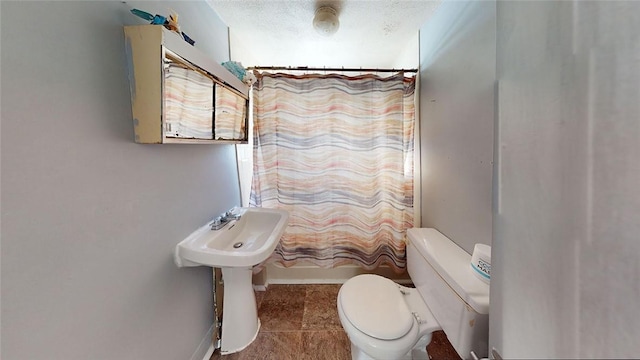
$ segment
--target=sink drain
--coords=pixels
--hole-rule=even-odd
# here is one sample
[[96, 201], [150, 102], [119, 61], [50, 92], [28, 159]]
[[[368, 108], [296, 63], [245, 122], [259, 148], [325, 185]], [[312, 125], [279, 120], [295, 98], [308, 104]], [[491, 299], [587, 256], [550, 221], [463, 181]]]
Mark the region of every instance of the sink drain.
[[243, 242], [238, 242], [233, 245], [233, 247], [237, 249], [238, 248], [242, 247], [243, 246]]

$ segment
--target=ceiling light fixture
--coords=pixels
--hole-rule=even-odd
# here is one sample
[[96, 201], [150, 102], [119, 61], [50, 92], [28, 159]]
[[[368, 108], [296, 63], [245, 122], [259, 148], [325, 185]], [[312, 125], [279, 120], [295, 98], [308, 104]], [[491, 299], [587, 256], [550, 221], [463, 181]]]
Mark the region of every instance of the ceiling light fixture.
[[330, 36], [334, 34], [338, 30], [339, 26], [339, 21], [337, 11], [333, 8], [329, 6], [324, 6], [317, 9], [314, 16], [313, 25], [317, 32], [325, 36]]

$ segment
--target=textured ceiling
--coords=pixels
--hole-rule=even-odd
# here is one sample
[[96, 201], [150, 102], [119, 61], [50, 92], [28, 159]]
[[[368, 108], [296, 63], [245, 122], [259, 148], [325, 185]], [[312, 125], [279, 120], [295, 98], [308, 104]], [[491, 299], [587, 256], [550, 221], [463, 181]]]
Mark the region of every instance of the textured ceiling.
[[[397, 1], [383, 0], [354, 0], [332, 1], [297, 0], [283, 1], [259, 0], [207, 0], [229, 28], [232, 60], [241, 61], [246, 66], [258, 65], [263, 66], [358, 67], [384, 68], [418, 67], [418, 29], [429, 19], [441, 1], [412, 0]], [[312, 25], [315, 10], [322, 5], [332, 5], [339, 12], [340, 28], [332, 37], [326, 37], [316, 33]]]

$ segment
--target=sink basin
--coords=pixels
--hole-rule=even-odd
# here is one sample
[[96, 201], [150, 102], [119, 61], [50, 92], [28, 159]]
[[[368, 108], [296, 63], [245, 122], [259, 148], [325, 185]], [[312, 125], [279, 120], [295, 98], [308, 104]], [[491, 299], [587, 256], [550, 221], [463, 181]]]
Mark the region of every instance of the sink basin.
[[243, 208], [239, 210], [240, 219], [232, 220], [219, 230], [211, 230], [210, 225], [204, 225], [177, 245], [175, 253], [175, 262], [179, 267], [188, 266], [235, 267], [252, 267], [264, 261], [271, 255], [284, 231], [288, 222], [288, 212], [282, 210], [258, 208]]
[[178, 244], [175, 249], [174, 260], [178, 267], [205, 266], [221, 268], [224, 285], [224, 290], [221, 341], [221, 355], [230, 354], [243, 350], [255, 340], [260, 327], [255, 296], [252, 285], [252, 268], [267, 259], [273, 252], [286, 228], [289, 216], [287, 211], [261, 208], [242, 208], [236, 214], [240, 217], [215, 227], [219, 230], [212, 230], [211, 224], [204, 225]]

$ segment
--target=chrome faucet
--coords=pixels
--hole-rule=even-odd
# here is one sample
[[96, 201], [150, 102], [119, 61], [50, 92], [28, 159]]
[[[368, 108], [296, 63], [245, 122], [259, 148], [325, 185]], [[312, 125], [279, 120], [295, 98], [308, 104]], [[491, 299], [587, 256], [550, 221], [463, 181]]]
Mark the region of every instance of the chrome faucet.
[[229, 222], [233, 220], [237, 220], [241, 218], [241, 215], [237, 212], [237, 208], [235, 207], [213, 219], [210, 225], [212, 230], [218, 230], [222, 228]]
[[236, 220], [241, 218], [241, 215], [236, 207], [235, 207], [231, 209], [224, 214], [224, 218], [228, 219], [229, 221], [232, 220]]

